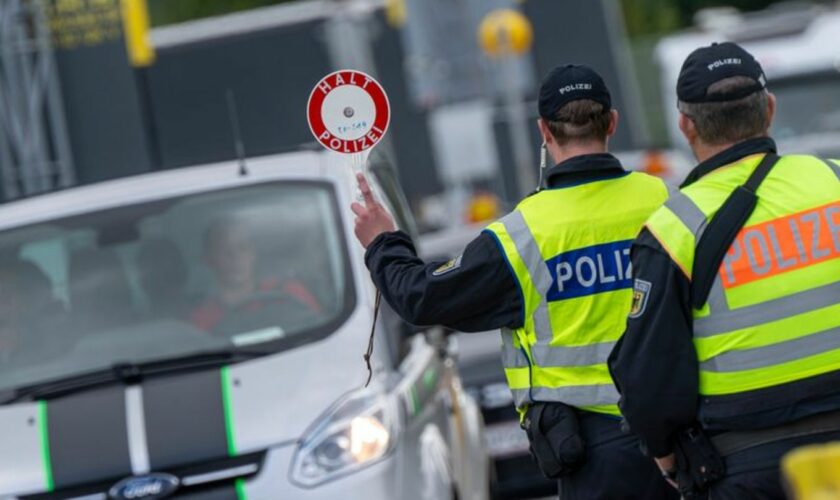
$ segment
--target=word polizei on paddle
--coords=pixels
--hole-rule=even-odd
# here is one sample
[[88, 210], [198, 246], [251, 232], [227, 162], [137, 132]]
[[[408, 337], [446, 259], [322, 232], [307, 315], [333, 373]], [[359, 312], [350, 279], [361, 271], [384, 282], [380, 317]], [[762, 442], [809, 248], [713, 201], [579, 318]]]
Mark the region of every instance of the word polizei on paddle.
[[[307, 106], [307, 116], [310, 129], [318, 142], [327, 149], [337, 153], [349, 156], [349, 163], [355, 173], [364, 172], [370, 150], [384, 137], [389, 125], [391, 113], [388, 98], [382, 86], [372, 77], [360, 71], [344, 69], [328, 74], [315, 85], [310, 94]], [[367, 350], [363, 356], [368, 370], [367, 387], [372, 377], [371, 355], [373, 351], [375, 329], [382, 295], [376, 290], [373, 318]]]

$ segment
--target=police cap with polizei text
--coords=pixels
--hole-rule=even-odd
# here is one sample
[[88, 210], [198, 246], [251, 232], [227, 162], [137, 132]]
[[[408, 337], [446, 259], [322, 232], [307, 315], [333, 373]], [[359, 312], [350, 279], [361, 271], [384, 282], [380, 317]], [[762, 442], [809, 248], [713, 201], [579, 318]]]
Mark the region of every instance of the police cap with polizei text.
[[539, 115], [546, 120], [555, 120], [559, 110], [569, 102], [586, 99], [600, 103], [607, 109], [611, 109], [611, 96], [601, 76], [591, 68], [585, 65], [568, 64], [554, 69], [544, 78], [540, 90], [538, 106]]
[[[765, 89], [766, 79], [762, 68], [752, 55], [740, 46], [731, 42], [714, 43], [709, 46], [698, 48], [689, 55], [682, 66], [677, 83], [677, 96], [680, 101], [688, 103], [721, 102], [736, 100]], [[749, 77], [756, 83], [730, 92], [716, 92], [709, 94], [708, 90], [710, 86], [724, 79], [738, 76]]]

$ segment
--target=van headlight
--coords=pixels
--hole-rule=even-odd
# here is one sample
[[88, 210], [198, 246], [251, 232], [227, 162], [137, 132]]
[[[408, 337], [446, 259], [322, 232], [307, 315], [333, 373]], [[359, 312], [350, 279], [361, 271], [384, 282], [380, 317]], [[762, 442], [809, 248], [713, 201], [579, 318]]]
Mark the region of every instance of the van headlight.
[[396, 441], [399, 430], [399, 409], [394, 398], [390, 398], [383, 394], [362, 390], [345, 396], [324, 413], [305, 433], [293, 457], [290, 475], [293, 482], [305, 487], [312, 487], [371, 465], [384, 457], [391, 449]]

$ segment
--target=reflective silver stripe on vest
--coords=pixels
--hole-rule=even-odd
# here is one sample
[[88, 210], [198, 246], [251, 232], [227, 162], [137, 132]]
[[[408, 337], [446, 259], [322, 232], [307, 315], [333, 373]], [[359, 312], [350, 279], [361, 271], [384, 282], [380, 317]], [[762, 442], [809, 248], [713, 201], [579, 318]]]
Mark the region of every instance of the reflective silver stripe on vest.
[[514, 333], [512, 330], [505, 328], [501, 328], [502, 345], [502, 363], [505, 368], [523, 368], [529, 366], [528, 360], [523, 352], [514, 346], [513, 337]]
[[535, 402], [531, 398], [530, 389], [516, 389], [511, 391], [515, 407], [522, 408], [526, 405]]
[[533, 314], [536, 333], [538, 341], [546, 343], [550, 342], [553, 336], [547, 309], [546, 298], [550, 287], [552, 283], [552, 279], [538, 246], [520, 211], [515, 210], [500, 220], [513, 241], [527, 269], [531, 279], [541, 298], [540, 302]]
[[544, 368], [557, 367], [585, 366], [604, 363], [614, 343], [589, 345], [574, 347], [557, 347], [549, 345], [553, 338], [546, 298], [553, 280], [533, 235], [519, 210], [515, 210], [500, 220], [513, 241], [540, 296], [540, 301], [533, 315], [538, 343], [530, 348], [536, 364]]
[[679, 188], [666, 183], [664, 183], [665, 186], [668, 193], [668, 199], [675, 196], [680, 193]]
[[557, 388], [535, 387], [528, 389], [517, 389], [512, 391], [516, 403], [519, 407], [531, 401], [548, 402], [562, 402], [566, 404], [579, 407], [586, 406], [614, 405], [618, 403], [619, 395], [615, 387], [610, 384], [596, 385], [570, 386]]
[[840, 281], [825, 286], [753, 305], [715, 314], [694, 320], [694, 337], [710, 337], [802, 314], [840, 303]]
[[729, 311], [729, 308], [720, 274], [717, 274], [714, 280], [707, 299], [707, 302], [709, 306], [710, 313], [717, 314], [727, 311]]
[[665, 206], [675, 214], [680, 220], [695, 236], [695, 245], [700, 239], [707, 225], [707, 220], [705, 215], [695, 203], [688, 196], [679, 191], [666, 201]]
[[562, 367], [585, 366], [601, 364], [606, 361], [616, 342], [615, 341], [581, 346], [568, 347], [564, 346], [551, 346], [540, 344], [533, 346], [531, 350], [535, 363], [541, 367]]
[[712, 372], [734, 372], [767, 367], [801, 359], [840, 348], [840, 326], [831, 329], [783, 342], [756, 348], [728, 351], [699, 364], [701, 370]]
[[839, 165], [833, 161], [828, 159], [823, 159], [823, 162], [833, 170], [835, 174], [838, 178], [839, 181], [840, 179], [840, 165]]
[[[707, 226], [708, 222], [705, 215], [695, 203], [688, 196], [683, 193], [679, 194], [668, 200], [665, 204], [693, 234], [695, 238], [695, 247], [697, 246]], [[715, 314], [729, 310], [728, 302], [719, 276], [717, 276], [714, 281], [707, 300], [710, 311]]]

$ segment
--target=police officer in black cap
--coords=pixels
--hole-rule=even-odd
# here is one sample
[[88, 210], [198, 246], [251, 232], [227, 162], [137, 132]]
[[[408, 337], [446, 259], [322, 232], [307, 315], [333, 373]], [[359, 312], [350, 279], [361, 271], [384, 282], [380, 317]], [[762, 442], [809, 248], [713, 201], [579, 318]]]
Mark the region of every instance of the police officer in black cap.
[[650, 218], [632, 248], [634, 295], [626, 332], [610, 357], [610, 368], [621, 395], [620, 407], [632, 431], [639, 436], [647, 451], [687, 498], [785, 498], [778, 473], [781, 455], [800, 445], [840, 439], [840, 161], [804, 155], [777, 156], [775, 143], [768, 135], [777, 102], [767, 90], [764, 72], [753, 56], [735, 43], [722, 43], [696, 49], [685, 61], [676, 84], [681, 129], [699, 162], [676, 194]]
[[502, 362], [535, 459], [546, 476], [559, 479], [561, 499], [675, 498], [677, 493], [668, 486], [650, 459], [643, 456], [635, 438], [622, 433], [617, 394], [607, 371], [606, 356], [623, 330], [632, 292], [629, 246], [645, 219], [666, 200], [668, 190], [660, 179], [627, 171], [607, 150], [608, 138], [614, 134], [619, 120], [602, 77], [586, 66], [568, 65], [554, 69], [541, 84], [538, 128], [556, 165], [546, 171], [546, 186], [520, 203], [514, 211], [489, 226], [467, 246], [462, 255], [448, 262], [426, 263], [419, 259], [408, 235], [397, 230], [385, 210], [375, 201], [363, 176], [358, 179], [366, 203], [351, 206], [357, 216], [355, 233], [367, 250], [365, 259], [373, 280], [388, 303], [406, 320], [415, 324], [441, 324], [463, 331], [502, 330]]

